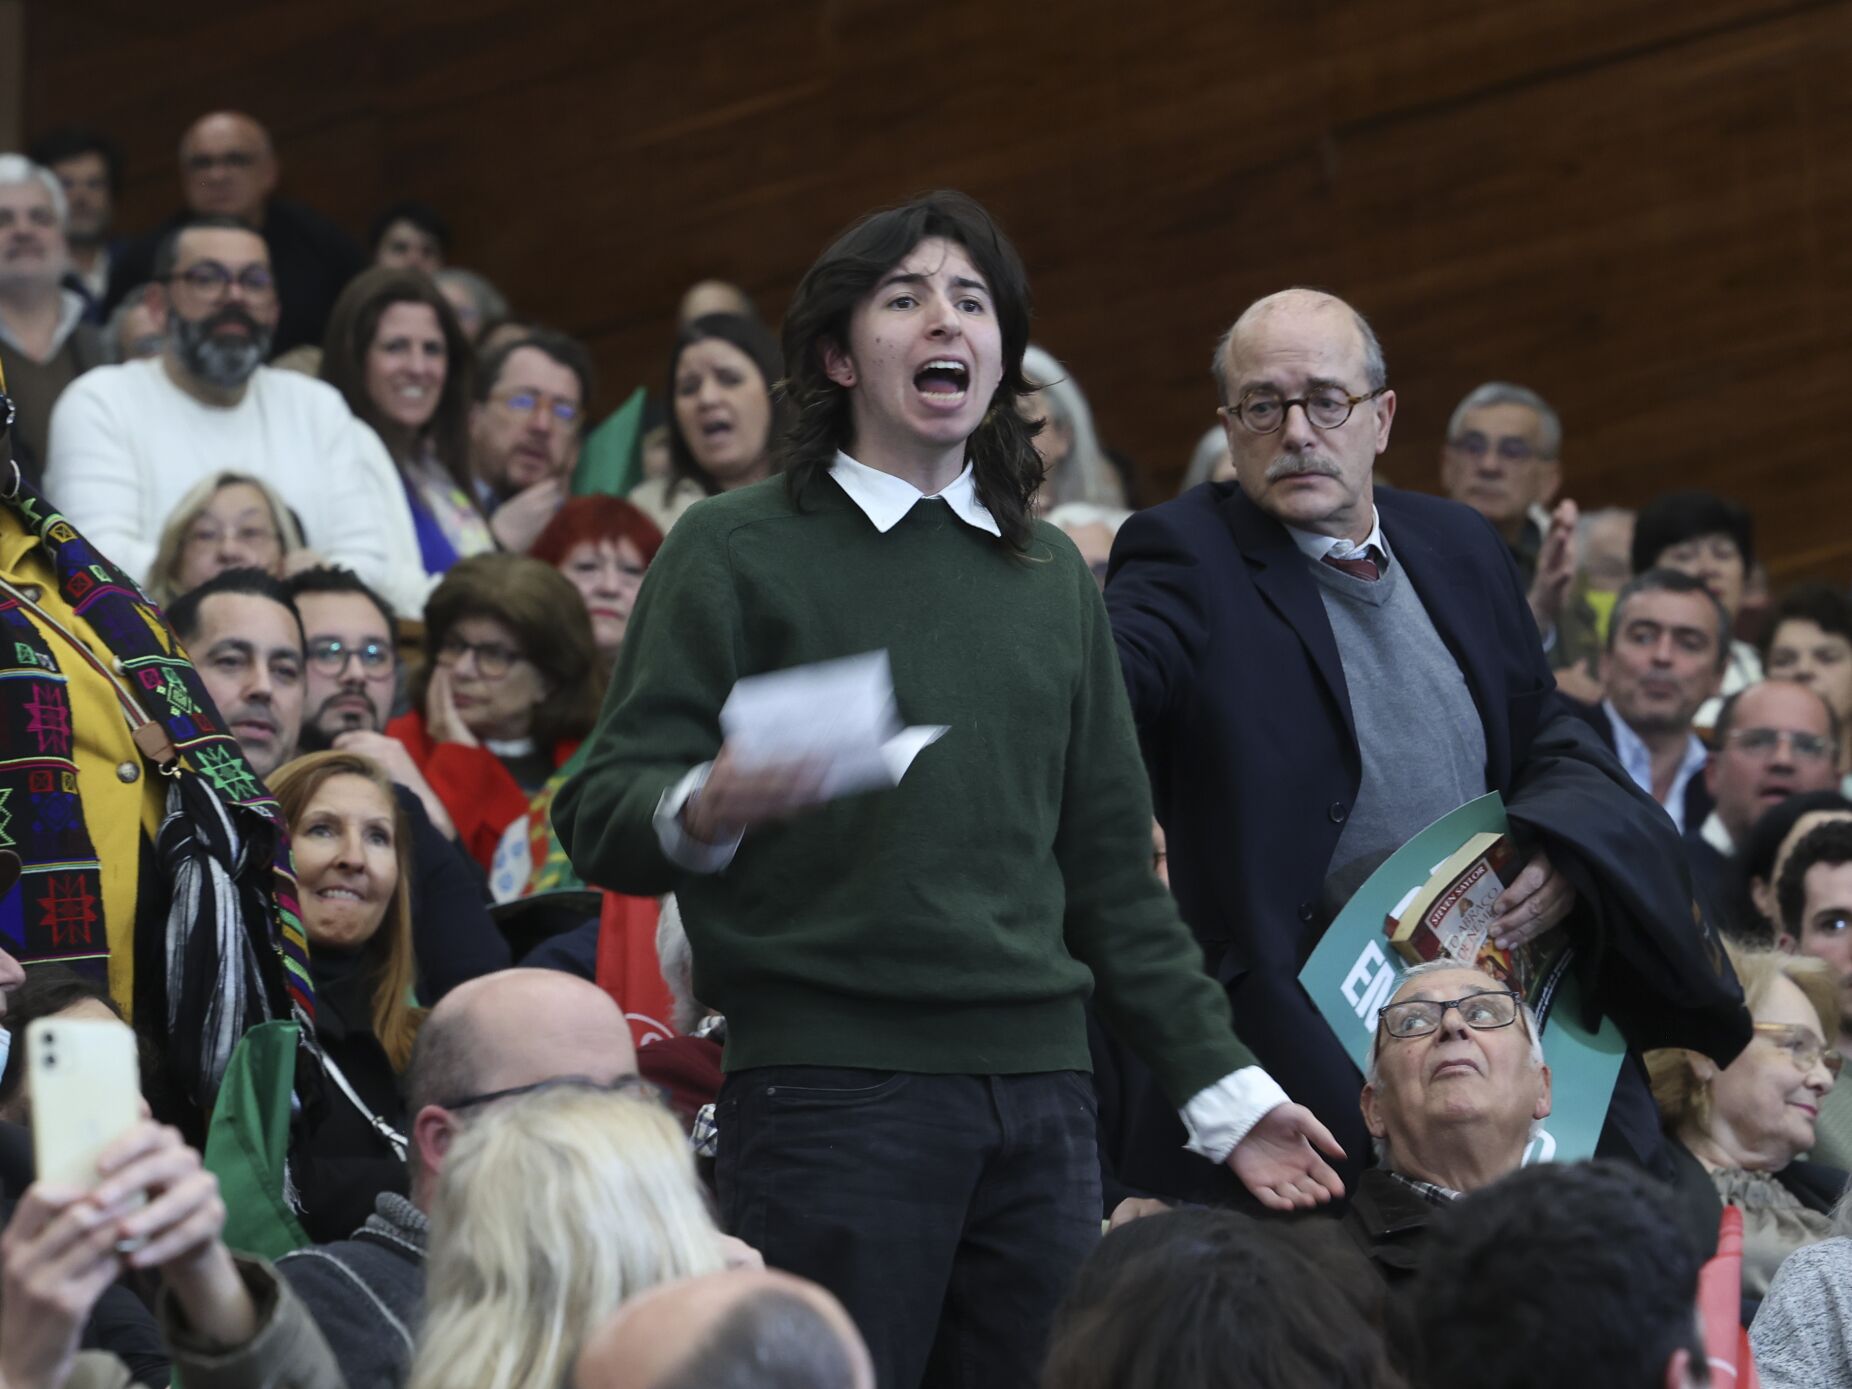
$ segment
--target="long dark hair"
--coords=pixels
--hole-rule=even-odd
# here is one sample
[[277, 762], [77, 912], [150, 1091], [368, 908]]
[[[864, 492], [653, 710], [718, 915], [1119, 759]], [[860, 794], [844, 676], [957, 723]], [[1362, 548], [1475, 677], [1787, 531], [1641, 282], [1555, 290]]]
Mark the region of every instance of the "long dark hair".
[[[445, 379], [436, 410], [421, 434], [431, 443], [434, 454], [465, 497], [473, 497], [469, 467], [468, 419], [473, 351], [448, 300], [428, 277], [417, 271], [372, 268], [355, 277], [342, 292], [331, 311], [323, 346], [321, 378], [341, 391], [351, 411], [376, 430], [394, 453], [394, 429], [373, 401], [366, 385], [366, 360], [385, 310], [397, 303], [423, 304], [434, 311], [447, 350]], [[394, 456], [401, 466], [408, 460]]]
[[937, 237], [960, 244], [988, 285], [1001, 333], [1003, 376], [984, 419], [966, 444], [978, 496], [997, 522], [1005, 542], [1019, 551], [1027, 547], [1033, 522], [1030, 502], [1044, 471], [1032, 441], [1036, 426], [1023, 419], [1015, 406], [1032, 388], [1021, 370], [1029, 335], [1030, 298], [1026, 274], [1016, 249], [980, 204], [958, 191], [938, 191], [863, 218], [826, 249], [801, 280], [783, 323], [786, 393], [792, 420], [774, 455], [774, 468], [785, 473], [794, 500], [827, 474], [837, 452], [847, 447], [853, 434], [849, 391], [828, 378], [824, 363], [825, 346], [847, 346], [852, 313], [894, 267], [925, 239]]

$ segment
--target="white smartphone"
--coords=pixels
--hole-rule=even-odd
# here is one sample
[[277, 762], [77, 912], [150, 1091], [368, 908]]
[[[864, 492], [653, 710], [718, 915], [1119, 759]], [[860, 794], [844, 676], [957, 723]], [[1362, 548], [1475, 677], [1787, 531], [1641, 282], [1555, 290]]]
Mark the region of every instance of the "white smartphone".
[[135, 1033], [122, 1022], [51, 1017], [34, 1021], [27, 1029], [27, 1068], [37, 1180], [86, 1189], [100, 1181], [96, 1161], [105, 1149], [138, 1122], [142, 1109]]

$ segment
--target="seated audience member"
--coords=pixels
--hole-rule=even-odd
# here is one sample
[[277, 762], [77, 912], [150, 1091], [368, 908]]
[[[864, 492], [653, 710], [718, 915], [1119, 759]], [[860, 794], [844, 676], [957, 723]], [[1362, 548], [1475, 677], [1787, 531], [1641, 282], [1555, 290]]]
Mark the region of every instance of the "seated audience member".
[[1838, 1074], [1842, 1057], [1832, 1048], [1840, 1029], [1839, 981], [1823, 961], [1726, 943], [1754, 1020], [1755, 1032], [1748, 1048], [1726, 1069], [1698, 1053], [1672, 1049], [1649, 1052], [1646, 1059], [1665, 1130], [1685, 1231], [1707, 1254], [1714, 1248], [1723, 1205], [1743, 1210], [1745, 1237], [1742, 1283], [1746, 1307], [1761, 1297], [1782, 1257], [1827, 1235], [1827, 1214], [1846, 1187], [1846, 1172], [1798, 1159], [1814, 1146], [1816, 1117]]
[[1714, 732], [1715, 747], [1705, 768], [1705, 786], [1715, 806], [1696, 834], [1686, 834], [1686, 849], [1700, 900], [1710, 905], [1724, 900], [1725, 860], [1733, 854], [1759, 816], [1796, 793], [1837, 788], [1839, 781], [1835, 757], [1840, 738], [1836, 720], [1821, 694], [1795, 682], [1760, 682], [1727, 699], [1719, 711]]
[[105, 347], [111, 363], [118, 364], [161, 357], [165, 349], [166, 303], [163, 288], [153, 283], [132, 289], [108, 317], [104, 326]]
[[723, 1240], [710, 1218], [684, 1137], [665, 1108], [652, 1098], [571, 1082], [555, 1082], [499, 1102], [455, 1137], [431, 1207], [426, 1304], [408, 1384], [411, 1389], [555, 1389], [566, 1380], [584, 1338], [631, 1296], [667, 1281], [720, 1271], [725, 1265]]
[[416, 530], [420, 573], [442, 575], [460, 558], [495, 549], [486, 519], [476, 507], [469, 469], [470, 346], [446, 298], [418, 271], [374, 268], [359, 275], [342, 294], [331, 313], [320, 371], [322, 379], [337, 388], [353, 413], [379, 436], [395, 466]]
[[576, 461], [592, 387], [591, 361], [580, 343], [559, 333], [537, 330], [483, 354], [470, 419], [472, 469], [478, 502], [487, 513], [494, 538], [507, 551], [524, 554], [564, 501]]
[[[1777, 882], [1781, 948], [1824, 961], [1835, 983], [1838, 1003], [1837, 1029], [1829, 1039], [1842, 1056], [1852, 1053], [1852, 816], [1841, 811], [1803, 831], [1779, 871]], [[1816, 1121], [1816, 1141], [1808, 1151], [1810, 1159], [1843, 1170], [1852, 1170], [1852, 1086], [1836, 1086], [1823, 1098]]]
[[1511, 990], [1477, 969], [1439, 960], [1410, 970], [1378, 1017], [1369, 1076], [1360, 1096], [1364, 1119], [1378, 1149], [1379, 1166], [1363, 1171], [1344, 1221], [1347, 1230], [1390, 1283], [1401, 1285], [1415, 1273], [1429, 1241], [1433, 1213], [1462, 1194], [1487, 1186], [1519, 1166], [1537, 1125], [1551, 1113], [1551, 1082], [1534, 1013]]
[[840, 1302], [819, 1285], [785, 1273], [731, 1271], [671, 1282], [630, 1299], [585, 1342], [571, 1380], [571, 1389], [693, 1389], [700, 1385], [737, 1389], [875, 1389], [874, 1371], [866, 1346]]
[[1021, 398], [1018, 407], [1024, 417], [1042, 424], [1033, 441], [1045, 468], [1042, 484], [1036, 495], [1036, 508], [1044, 513], [1067, 503], [1085, 503], [1099, 508], [1124, 511], [1126, 499], [1118, 475], [1101, 448], [1087, 400], [1066, 369], [1048, 351], [1032, 344], [1025, 351], [1022, 370], [1035, 391]]
[[1210, 427], [1198, 441], [1177, 491], [1179, 495], [1205, 482], [1233, 482], [1236, 477], [1225, 426], [1218, 424]]
[[1598, 703], [1600, 696], [1599, 660], [1607, 647], [1611, 616], [1620, 591], [1632, 576], [1631, 558], [1634, 512], [1619, 508], [1606, 508], [1578, 516], [1573, 541], [1575, 572], [1564, 601], [1548, 656], [1561, 692], [1584, 703]]
[[1842, 788], [1852, 793], [1852, 601], [1841, 591], [1824, 584], [1807, 584], [1790, 591], [1776, 604], [1769, 615], [1758, 653], [1768, 679], [1789, 679], [1813, 686], [1822, 694], [1838, 722], [1840, 734], [1836, 765], [1842, 777]]
[[1618, 595], [1601, 664], [1602, 699], [1596, 708], [1574, 702], [1567, 707], [1591, 726], [1636, 784], [1661, 804], [1683, 832], [1698, 832], [1713, 806], [1702, 774], [1710, 754], [1692, 730], [1693, 715], [1714, 691], [1727, 656], [1723, 609], [1700, 582], [1676, 570], [1653, 570], [1629, 581]]
[[37, 1019], [58, 1017], [96, 1021], [122, 1021], [122, 1014], [103, 986], [56, 964], [41, 966], [7, 996], [0, 1012], [9, 1041], [0, 1068], [0, 1120], [17, 1124], [29, 1123], [30, 1099], [25, 1085], [26, 1029]]
[[692, 284], [684, 293], [678, 304], [676, 321], [678, 329], [686, 327], [699, 318], [715, 314], [722, 314], [757, 319], [758, 314], [750, 298], [740, 286], [721, 279], [705, 279]]
[[1429, 1255], [1411, 1301], [1422, 1349], [1419, 1383], [1493, 1389], [1562, 1389], [1566, 1386], [1599, 1386], [1603, 1389], [1700, 1389], [1710, 1383], [1695, 1302], [1700, 1268], [1715, 1242], [1714, 1230], [1701, 1251], [1682, 1237], [1673, 1196], [1645, 1173], [1617, 1163], [1530, 1166], [1456, 1203], [1437, 1219]]
[[415, 199], [402, 199], [386, 206], [371, 222], [367, 241], [376, 267], [414, 271], [432, 277], [444, 269], [451, 242], [450, 228], [444, 218], [428, 204]]
[[412, 932], [408, 840], [390, 780], [376, 764], [353, 753], [323, 752], [295, 759], [271, 776], [272, 789], [289, 822], [303, 923], [311, 944], [311, 966], [317, 990], [316, 1036], [327, 1059], [347, 1082], [324, 1088], [328, 1111], [291, 1151], [304, 1209], [303, 1229], [316, 1240], [338, 1239], [363, 1224], [381, 1191], [405, 1192], [406, 1109], [400, 1086], [424, 1012], [410, 1003], [417, 972]]
[[[1755, 561], [1753, 519], [1742, 506], [1710, 493], [1688, 491], [1658, 496], [1636, 514], [1631, 556], [1635, 574], [1655, 568], [1673, 568], [1690, 574], [1704, 583], [1724, 607], [1732, 633], [1743, 604], [1746, 581]], [[1721, 701], [1762, 679], [1763, 672], [1757, 650], [1747, 642], [1734, 639], [1718, 694], [1700, 710], [1695, 723], [1700, 730], [1711, 730], [1721, 714]]]
[[556, 567], [582, 595], [589, 615], [599, 658], [606, 673], [614, 668], [633, 605], [644, 576], [662, 542], [662, 531], [638, 508], [625, 500], [607, 496], [582, 496], [567, 501], [533, 543], [530, 557]]
[[158, 603], [167, 604], [216, 575], [233, 568], [255, 568], [281, 579], [288, 570], [290, 557], [304, 549], [293, 515], [267, 483], [248, 474], [224, 471], [201, 480], [182, 497], [163, 527], [145, 588]]
[[113, 245], [111, 235], [116, 199], [121, 187], [122, 163], [120, 148], [107, 135], [84, 126], [61, 126], [45, 133], [32, 143], [27, 157], [56, 176], [64, 192], [67, 206], [66, 239], [70, 256], [70, 271], [66, 283], [74, 282], [89, 302], [88, 319], [100, 323], [102, 304], [106, 296]]
[[31, 470], [42, 471], [48, 456], [48, 425], [55, 400], [77, 376], [108, 359], [103, 335], [86, 318], [88, 303], [82, 293], [64, 284], [70, 262], [65, 233], [68, 214], [65, 191], [53, 173], [17, 154], [0, 154], [0, 236], [6, 243], [5, 261], [0, 261], [0, 350], [5, 350], [10, 391], [18, 411], [12, 430], [16, 453]]
[[[342, 1379], [332, 1354], [303, 1307], [269, 1265], [230, 1254], [220, 1237], [225, 1215], [217, 1181], [173, 1130], [145, 1120], [106, 1149], [98, 1163], [104, 1178], [88, 1192], [34, 1185], [8, 1213], [0, 1248], [5, 1284], [0, 1290], [0, 1383], [11, 1389], [61, 1389], [128, 1384], [129, 1368], [111, 1353], [79, 1350], [87, 1316], [125, 1267], [159, 1274], [161, 1289], [155, 1304], [162, 1338], [186, 1384], [238, 1389], [285, 1385], [298, 1389], [342, 1389]], [[145, 1194], [145, 1203], [124, 1211], [120, 1204], [134, 1194]]]
[[410, 545], [410, 516], [383, 452], [367, 446], [337, 391], [301, 375], [263, 367], [277, 320], [277, 292], [263, 238], [226, 218], [184, 224], [163, 241], [154, 270], [167, 295], [168, 339], [162, 358], [97, 369], [66, 388], [53, 411], [46, 489], [95, 544], [138, 579], [147, 577], [161, 526], [183, 495], [200, 480], [224, 470], [248, 473], [269, 483], [299, 519], [307, 542], [321, 555], [378, 582], [387, 573], [394, 554]]
[[[253, 768], [262, 779], [298, 754], [305, 704], [321, 725], [343, 722], [353, 709], [333, 687], [365, 696], [370, 679], [350, 680], [355, 649], [364, 673], [367, 643], [377, 631], [366, 614], [384, 612], [359, 582], [339, 571], [309, 570], [296, 587], [337, 596], [309, 601], [316, 624], [306, 645], [303, 616], [291, 597], [294, 590], [253, 569], [226, 571], [175, 602], [169, 615], [186, 646], [200, 657], [202, 682], [228, 720]], [[420, 962], [419, 995], [432, 1001], [463, 980], [507, 965], [507, 946], [486, 912], [479, 872], [424, 811], [423, 798], [438, 800], [401, 744], [379, 733], [376, 726], [341, 735], [342, 751], [372, 757], [396, 783], [394, 795], [407, 821], [407, 842], [413, 865], [411, 907]], [[367, 703], [365, 716], [384, 717], [384, 710]], [[339, 671], [330, 677], [327, 667], [339, 657]]]
[[654, 424], [645, 429], [638, 441], [639, 469], [641, 478], [645, 480], [669, 477], [672, 467], [668, 424], [663, 421]]
[[1536, 392], [1524, 386], [1494, 381], [1475, 387], [1457, 405], [1450, 420], [1441, 456], [1441, 478], [1445, 494], [1481, 513], [1502, 534], [1527, 584], [1533, 580], [1552, 519], [1547, 507], [1561, 487], [1561, 423], [1556, 411]]
[[530, 799], [573, 754], [597, 716], [604, 684], [588, 616], [576, 590], [557, 570], [525, 555], [476, 555], [456, 565], [439, 585], [425, 608], [425, 662], [411, 681], [412, 711], [391, 722], [385, 732], [401, 741], [447, 809], [461, 845], [486, 869], [505, 828], [527, 810]]
[[111, 265], [108, 308], [113, 308], [129, 287], [157, 278], [160, 248], [168, 236], [194, 218], [230, 218], [260, 235], [268, 248], [267, 262], [274, 272], [278, 302], [269, 343], [278, 353], [321, 340], [329, 310], [341, 289], [367, 263], [357, 244], [333, 223], [301, 204], [274, 196], [280, 170], [268, 132], [251, 117], [230, 111], [204, 115], [187, 130], [180, 144], [180, 171], [184, 208], [147, 235], [125, 244]]
[[509, 311], [508, 301], [485, 277], [476, 272], [456, 266], [446, 266], [435, 273], [433, 277], [439, 289], [450, 302], [466, 337], [480, 348], [482, 330], [490, 322], [506, 318]]
[[1782, 1262], [1750, 1327], [1749, 1338], [1760, 1389], [1815, 1389], [1852, 1384], [1852, 1196], [1841, 1200], [1832, 1214], [1831, 1237], [1796, 1251]]
[[777, 432], [777, 414], [771, 387], [783, 377], [782, 355], [774, 336], [755, 318], [723, 313], [696, 318], [681, 328], [671, 354], [668, 384], [671, 470], [666, 479], [645, 481], [632, 490], [628, 499], [646, 513], [666, 534], [688, 507], [701, 499], [757, 482], [770, 474], [770, 449]]
[[1123, 524], [1133, 513], [1122, 508], [1082, 502], [1064, 502], [1048, 511], [1044, 519], [1059, 529], [1072, 540], [1098, 581], [1103, 585], [1114, 538]]
[[1323, 1221], [1270, 1226], [1228, 1211], [1190, 1208], [1133, 1221], [1108, 1235], [1082, 1266], [1055, 1318], [1041, 1389], [1210, 1389], [1239, 1385], [1246, 1389], [1400, 1389], [1406, 1382], [1393, 1366], [1384, 1341], [1392, 1315], [1381, 1286], [1342, 1236]]
[[1783, 867], [1799, 839], [1817, 825], [1833, 819], [1852, 819], [1852, 800], [1836, 789], [1799, 793], [1789, 797], [1756, 818], [1746, 839], [1728, 863], [1726, 907], [1730, 910], [1724, 924], [1729, 932], [1748, 945], [1775, 945], [1783, 932], [1776, 888]]
[[396, 1389], [405, 1383], [413, 1351], [413, 1331], [422, 1316], [429, 1213], [440, 1173], [455, 1141], [497, 1098], [567, 1079], [613, 1088], [636, 1074], [636, 1056], [623, 1013], [608, 995], [589, 983], [546, 970], [514, 969], [487, 975], [460, 986], [434, 1007], [419, 1031], [405, 1080], [410, 1112], [409, 1198], [391, 1192], [379, 1195], [374, 1212], [351, 1238], [298, 1251], [281, 1258], [278, 1269], [307, 1304], [335, 1351], [351, 1389]]

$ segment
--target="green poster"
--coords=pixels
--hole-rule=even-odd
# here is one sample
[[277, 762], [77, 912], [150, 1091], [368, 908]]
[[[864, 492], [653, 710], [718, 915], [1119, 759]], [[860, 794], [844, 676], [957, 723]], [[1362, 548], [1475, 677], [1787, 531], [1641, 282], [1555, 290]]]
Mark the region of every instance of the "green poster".
[[[1419, 832], [1371, 875], [1339, 913], [1302, 969], [1299, 980], [1360, 1070], [1367, 1071], [1378, 1009], [1390, 999], [1406, 967], [1384, 934], [1384, 922], [1401, 902], [1474, 834], [1509, 832], [1501, 797], [1492, 793], [1465, 804]], [[1611, 1098], [1625, 1046], [1612, 1022], [1604, 1017], [1593, 1033], [1582, 1025], [1581, 987], [1567, 968], [1566, 955], [1531, 1002], [1543, 1019], [1542, 1040], [1552, 1075], [1553, 1111], [1525, 1159], [1573, 1161], [1592, 1156]]]

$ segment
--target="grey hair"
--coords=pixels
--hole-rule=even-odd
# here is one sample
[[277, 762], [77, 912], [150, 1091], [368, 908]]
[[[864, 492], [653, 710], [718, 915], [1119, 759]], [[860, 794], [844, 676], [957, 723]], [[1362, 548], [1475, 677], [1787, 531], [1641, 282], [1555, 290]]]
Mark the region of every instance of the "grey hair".
[[[1426, 962], [1409, 968], [1397, 981], [1390, 995], [1391, 1002], [1412, 982], [1424, 976], [1444, 971], [1477, 970], [1477, 966], [1464, 964], [1451, 958]], [[1540, 1024], [1534, 1009], [1528, 1002], [1519, 998], [1519, 1010], [1528, 1034], [1530, 1057], [1534, 1069], [1541, 1069], [1545, 1064]], [[1381, 1088], [1380, 1059], [1381, 1047], [1380, 1022], [1380, 1017], [1372, 1022], [1372, 1040], [1366, 1079], [1370, 1088]], [[1374, 1138], [1373, 1147], [1379, 1163], [1386, 1159], [1388, 1148], [1386, 1139]], [[1533, 1121], [1530, 1132], [1533, 1139], [1542, 1126], [1542, 1121]]]
[[842, 1334], [810, 1300], [791, 1292], [774, 1288], [746, 1295], [708, 1331], [699, 1348], [660, 1382], [659, 1389], [854, 1389], [866, 1380], [866, 1354], [859, 1345], [845, 1344]]
[[[1228, 373], [1234, 336], [1258, 307], [1281, 294], [1298, 292], [1320, 294], [1325, 292], [1303, 287], [1293, 287], [1267, 296], [1249, 305], [1218, 339], [1212, 355], [1212, 372], [1222, 406], [1228, 406]], [[1356, 308], [1333, 296], [1325, 296], [1341, 304], [1350, 312], [1362, 342], [1366, 388], [1371, 391], [1385, 389], [1388, 381], [1386, 359], [1379, 339], [1367, 320]]]
[[433, 277], [437, 285], [454, 284], [462, 288], [476, 306], [484, 323], [504, 317], [509, 313], [509, 301], [488, 279], [478, 273], [459, 266], [446, 266]]
[[1105, 526], [1114, 536], [1133, 513], [1125, 508], [1082, 501], [1071, 501], [1057, 504], [1043, 518], [1050, 524], [1065, 531], [1070, 527], [1097, 525]]
[[1042, 348], [1031, 343], [1025, 350], [1022, 370], [1048, 414], [1067, 428], [1071, 441], [1070, 452], [1057, 479], [1053, 503], [1088, 502], [1104, 506], [1123, 506], [1122, 489], [1102, 450], [1089, 404], [1081, 390], [1059, 361]]
[[1581, 513], [1578, 518], [1574, 539], [1575, 556], [1578, 569], [1585, 567], [1590, 540], [1596, 526], [1609, 521], [1625, 517], [1631, 520], [1636, 514], [1631, 508], [1615, 507], [1607, 507]]
[[706, 1014], [707, 1008], [694, 996], [692, 947], [687, 937], [677, 899], [671, 894], [662, 899], [656, 934], [656, 945], [660, 972], [672, 999], [671, 1023], [679, 1034], [690, 1035]]
[[1225, 427], [1219, 423], [1210, 427], [1199, 440], [1192, 453], [1190, 462], [1178, 489], [1179, 494], [1210, 480], [1219, 461], [1228, 451], [1228, 441]]
[[1554, 408], [1537, 392], [1524, 386], [1506, 382], [1492, 381], [1477, 386], [1463, 398], [1450, 417], [1447, 434], [1449, 440], [1458, 436], [1463, 427], [1466, 415], [1475, 410], [1510, 404], [1520, 405], [1533, 411], [1538, 416], [1540, 437], [1539, 450], [1542, 458], [1554, 460], [1559, 456], [1562, 433], [1560, 419]]
[[36, 181], [46, 189], [56, 219], [61, 231], [68, 225], [68, 202], [62, 183], [50, 170], [17, 153], [0, 153], [0, 186], [12, 186]]

